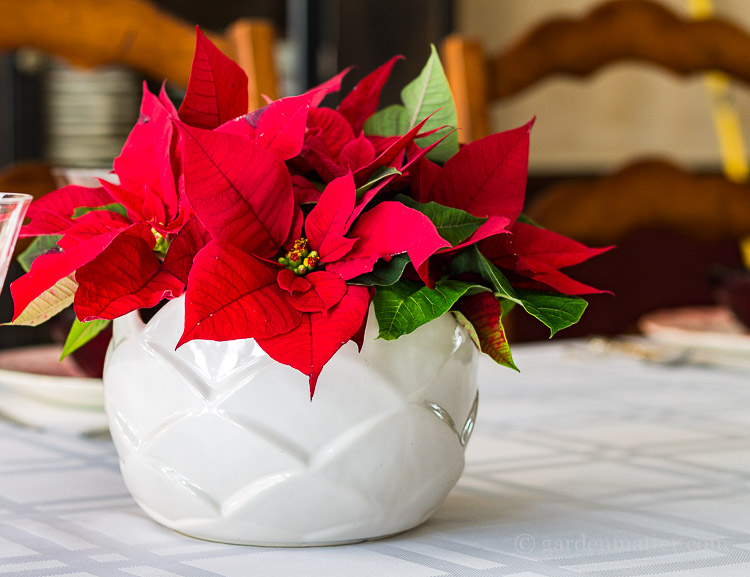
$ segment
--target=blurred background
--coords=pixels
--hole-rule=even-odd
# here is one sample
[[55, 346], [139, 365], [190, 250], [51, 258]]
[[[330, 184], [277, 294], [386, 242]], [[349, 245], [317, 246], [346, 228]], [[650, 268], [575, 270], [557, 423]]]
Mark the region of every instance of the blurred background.
[[[530, 169], [535, 174], [595, 173], [614, 170], [635, 156], [655, 155], [668, 157], [694, 169], [708, 172], [721, 170], [721, 155], [712, 117], [711, 105], [703, 77], [699, 75], [681, 77], [656, 67], [636, 62], [621, 62], [582, 81], [578, 78], [562, 77], [550, 78], [492, 108], [493, 127], [516, 126], [536, 114]], [[525, 2], [521, 0], [465, 0], [456, 4], [455, 25], [463, 33], [480, 39], [489, 53], [499, 52], [540, 21], [555, 16], [580, 17], [604, 2], [597, 0], [560, 0], [553, 2]], [[740, 0], [713, 0], [714, 15], [750, 30], [750, 14], [747, 3]], [[731, 95], [744, 126], [750, 126], [750, 91], [740, 82], [731, 86]], [[657, 0], [659, 4], [686, 18], [691, 18], [694, 13], [691, 7], [707, 3], [684, 0]]]
[[[750, 95], [745, 80], [709, 79], [707, 71], [681, 76], [641, 61], [627, 60], [584, 77], [554, 74], [488, 104], [491, 131], [511, 129], [537, 116], [532, 138], [527, 198], [535, 219], [557, 230], [557, 221], [578, 223], [571, 229], [579, 240], [598, 245], [617, 244], [620, 249], [582, 268], [583, 281], [613, 290], [618, 296], [596, 295], [585, 323], [566, 332], [570, 336], [635, 332], [640, 315], [662, 307], [715, 303], [718, 287], [729, 273], [743, 268], [741, 241], [750, 231], [750, 190], [745, 190], [747, 176], [743, 132], [750, 115]], [[220, 34], [240, 18], [265, 19], [275, 30], [273, 52], [279, 95], [300, 93], [353, 64], [358, 68], [347, 77], [344, 89], [395, 54], [405, 54], [383, 95], [383, 104], [397, 101], [400, 88], [417, 75], [428, 55], [430, 42], [440, 46], [452, 32], [477, 42], [487, 61], [518, 44], [528, 33], [550, 19], [580, 19], [605, 2], [598, 0], [558, 0], [551, 2], [520, 0], [227, 0], [208, 4], [200, 0], [154, 0], [153, 5], [186, 23]], [[143, 73], [118, 67], [84, 70], [33, 48], [25, 47], [0, 54], [0, 167], [6, 171], [30, 161], [45, 163], [57, 184], [76, 176], [67, 169], [108, 170], [137, 116]], [[647, 215], [655, 190], [632, 180], [588, 212], [562, 199], [566, 193], [583, 202], [602, 179], [643, 158], [657, 158], [670, 168], [648, 166], [662, 179], [656, 189], [671, 194], [676, 182], [694, 175], [713, 192], [692, 192], [660, 203], [650, 212], [688, 213], [689, 225], [673, 227], [672, 217]], [[715, 17], [744, 29], [750, 29], [750, 13], [744, 0], [656, 0], [650, 3], [667, 9], [681, 20]], [[642, 191], [632, 196], [644, 226], [628, 222], [609, 239], [607, 219], [624, 209], [629, 185]], [[544, 332], [518, 319], [511, 328], [516, 340], [544, 338]], [[711, 223], [710, 210], [738, 220], [729, 227]], [[168, 88], [175, 101], [180, 99], [182, 87], [169, 83]], [[693, 51], [689, 44], [675, 47], [674, 53]], [[705, 211], [695, 204], [696, 195], [708, 204]], [[145, 78], [157, 90], [161, 78]], [[566, 192], [567, 183], [585, 187]], [[22, 344], [23, 336], [13, 336], [13, 344]], [[741, 50], [741, 42], [728, 50]]]
[[[363, 73], [398, 53], [408, 57], [396, 69], [385, 100], [397, 100], [398, 88], [418, 72], [429, 53], [429, 43], [438, 44], [452, 30], [480, 40], [489, 54], [501, 51], [534, 25], [548, 18], [582, 16], [602, 0], [557, 0], [553, 2], [530, 2], [522, 0], [359, 0], [225, 0], [209, 5], [199, 0], [160, 0], [153, 2], [173, 14], [209, 30], [221, 31], [240, 17], [270, 18], [277, 32], [277, 67], [284, 94], [296, 93], [353, 64]], [[685, 79], [639, 63], [622, 63], [582, 81], [564, 77], [550, 78], [492, 108], [493, 128], [514, 127], [537, 115], [530, 169], [536, 174], [551, 174], [593, 172], [614, 168], [635, 154], [659, 153], [703, 170], [716, 170], [722, 165], [704, 84], [699, 74]], [[26, 48], [0, 56], [0, 167], [27, 158], [55, 158], [62, 153], [53, 141], [59, 133], [59, 85], [67, 80], [45, 56]], [[140, 79], [133, 73], [129, 84], [111, 75], [98, 81], [102, 91], [126, 99], [139, 99]], [[714, 0], [715, 14], [750, 29], [750, 13], [742, 0]], [[750, 114], [750, 93], [742, 87], [731, 92], [744, 122]], [[690, 16], [690, 3], [686, 0], [657, 0], [678, 14]], [[100, 161], [94, 153], [88, 163], [99, 167]], [[109, 113], [123, 109], [119, 106], [110, 106]], [[92, 117], [99, 109], [88, 110]]]

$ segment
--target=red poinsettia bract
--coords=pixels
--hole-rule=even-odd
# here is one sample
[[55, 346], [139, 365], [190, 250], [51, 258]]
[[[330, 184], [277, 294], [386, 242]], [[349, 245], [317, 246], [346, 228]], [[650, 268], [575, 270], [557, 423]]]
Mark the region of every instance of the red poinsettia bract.
[[[379, 259], [390, 259], [394, 254], [407, 253], [417, 269], [432, 253], [449, 244], [437, 234], [433, 224], [426, 216], [397, 202], [383, 202], [366, 212], [352, 224], [351, 217], [355, 209], [356, 191], [353, 175], [349, 173], [330, 182], [304, 222], [304, 233], [284, 256], [283, 241], [289, 237], [293, 221], [272, 217], [283, 211], [293, 197], [290, 180], [272, 176], [268, 165], [262, 162], [250, 163], [240, 177], [253, 179], [254, 165], [267, 181], [268, 194], [256, 183], [248, 189], [231, 180], [233, 173], [218, 160], [213, 162], [204, 157], [194, 159], [186, 170], [186, 191], [192, 201], [192, 170], [203, 170], [208, 162], [212, 178], [201, 172], [199, 190], [215, 190], [204, 183], [219, 181], [215, 186], [217, 197], [224, 197], [227, 188], [263, 198], [266, 220], [241, 199], [232, 204], [233, 210], [217, 210], [214, 202], [192, 202], [197, 216], [206, 222], [216, 217], [217, 235], [196, 256], [190, 273], [186, 298], [186, 328], [178, 346], [192, 339], [229, 340], [251, 336], [274, 358], [310, 376], [311, 395], [322, 368], [337, 350], [357, 333], [365, 321], [370, 298], [367, 287], [348, 285], [346, 281], [370, 271]], [[209, 149], [201, 139], [207, 135], [203, 134], [186, 147], [186, 157], [201, 156]], [[243, 229], [260, 230], [249, 242], [244, 235], [223, 234], [239, 220], [245, 222]], [[254, 148], [254, 155], [266, 154]], [[286, 226], [279, 228], [277, 222], [286, 222]], [[203, 209], [211, 213], [203, 218]]]
[[[163, 91], [157, 96], [144, 89], [139, 119], [113, 166], [119, 183], [102, 181], [100, 188], [64, 187], [31, 204], [22, 236], [59, 236], [56, 249], [35, 259], [28, 273], [12, 284], [16, 319], [58, 297], [55, 286], [75, 284], [74, 307], [79, 320], [110, 319], [185, 294], [185, 328], [178, 347], [194, 339], [227, 340], [252, 337], [271, 357], [308, 375], [311, 396], [325, 364], [350, 339], [361, 347], [368, 310], [379, 285], [361, 280], [399, 255], [398, 273], [432, 288], [450, 275], [452, 259], [475, 249], [494, 266], [512, 274], [519, 287], [572, 295], [598, 292], [559, 271], [601, 252], [521, 220], [527, 171], [531, 123], [460, 147], [442, 166], [428, 159], [441, 140], [432, 135], [443, 129], [427, 111], [387, 135], [368, 134], [367, 123], [378, 108], [380, 94], [398, 56], [363, 78], [335, 109], [320, 106], [326, 94], [339, 90], [344, 73], [304, 94], [275, 100], [259, 110], [247, 113], [247, 79], [242, 70], [198, 31], [195, 56], [186, 95], [178, 111]], [[458, 300], [453, 307], [474, 325], [483, 350], [501, 363], [513, 366], [501, 322], [502, 306], [485, 278], [485, 287]], [[451, 243], [443, 238], [453, 228], [467, 231]]]

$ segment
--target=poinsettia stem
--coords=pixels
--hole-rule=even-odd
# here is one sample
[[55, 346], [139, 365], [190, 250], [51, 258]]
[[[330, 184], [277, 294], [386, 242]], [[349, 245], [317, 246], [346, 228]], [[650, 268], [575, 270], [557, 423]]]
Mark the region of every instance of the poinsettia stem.
[[153, 249], [155, 253], [162, 258], [165, 257], [169, 248], [170, 242], [167, 238], [158, 231], [152, 227], [151, 231], [156, 241]]

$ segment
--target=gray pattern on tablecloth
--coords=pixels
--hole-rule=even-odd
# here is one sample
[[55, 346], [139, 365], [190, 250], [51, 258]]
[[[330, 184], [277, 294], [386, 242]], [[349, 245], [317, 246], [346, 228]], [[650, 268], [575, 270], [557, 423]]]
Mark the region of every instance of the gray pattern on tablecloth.
[[202, 542], [174, 533], [150, 521], [130, 498], [118, 472], [117, 457], [110, 442], [50, 434], [0, 422], [0, 575], [41, 576], [233, 577], [291, 575], [428, 577], [434, 575], [535, 577], [672, 575], [729, 577], [750, 575], [750, 374], [697, 367], [666, 367], [613, 356], [591, 356], [583, 347], [558, 344], [517, 347], [515, 358], [522, 371], [520, 375], [482, 363], [479, 419], [468, 450], [466, 472], [439, 512], [424, 526], [389, 539], [341, 547], [313, 549], [265, 549]]

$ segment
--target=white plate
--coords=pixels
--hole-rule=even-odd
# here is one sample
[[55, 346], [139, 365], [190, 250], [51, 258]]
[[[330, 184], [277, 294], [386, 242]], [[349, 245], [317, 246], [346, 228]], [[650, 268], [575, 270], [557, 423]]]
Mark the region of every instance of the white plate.
[[88, 409], [103, 410], [103, 387], [101, 379], [89, 378], [68, 358], [61, 363], [58, 361], [62, 348], [56, 344], [0, 350], [0, 388], [3, 392], [30, 397], [40, 401], [65, 406]]
[[0, 417], [26, 426], [68, 434], [99, 435], [106, 432], [108, 428], [107, 418], [102, 408], [66, 405], [44, 401], [39, 398], [13, 392], [0, 387]]
[[107, 429], [107, 419], [104, 411], [103, 388], [102, 380], [85, 376], [71, 358], [58, 361], [62, 348], [58, 345], [43, 345], [0, 350], [0, 417], [28, 426], [70, 434], [99, 434]]
[[691, 307], [659, 310], [645, 315], [639, 322], [639, 327], [648, 337], [692, 347], [697, 346], [729, 352], [750, 353], [750, 334], [726, 307]]
[[661, 344], [679, 347], [698, 355], [701, 360], [707, 363], [721, 365], [730, 365], [736, 367], [750, 368], [750, 333], [726, 307], [691, 307], [659, 310], [648, 314], [641, 318], [638, 325], [642, 332], [650, 339]]

